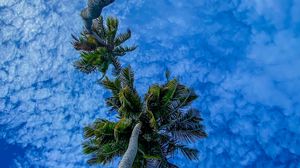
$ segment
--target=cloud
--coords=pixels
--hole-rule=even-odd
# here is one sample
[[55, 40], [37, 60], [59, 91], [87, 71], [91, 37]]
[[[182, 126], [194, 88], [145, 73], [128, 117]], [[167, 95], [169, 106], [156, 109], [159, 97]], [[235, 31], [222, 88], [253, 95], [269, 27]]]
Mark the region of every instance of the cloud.
[[[131, 64], [136, 73], [136, 84], [140, 93], [144, 93], [150, 84], [163, 81], [163, 71], [168, 67], [174, 76], [178, 76], [182, 82], [193, 87], [201, 97], [194, 105], [201, 110], [209, 137], [195, 144], [201, 152], [200, 161], [189, 162], [180, 155], [175, 155], [174, 162], [182, 167], [242, 167], [247, 166], [254, 167], [299, 166], [300, 153], [299, 102], [299, 71], [300, 63], [297, 59], [300, 53], [298, 48], [299, 40], [299, 3], [295, 0], [283, 1], [215, 1], [211, 0], [199, 1], [193, 0], [188, 2], [174, 1], [129, 0], [119, 1], [103, 11], [105, 15], [112, 14], [119, 17], [121, 29], [132, 28], [133, 38], [131, 42], [139, 45], [139, 50], [123, 58], [124, 64]], [[1, 85], [0, 92], [1, 130], [0, 134], [10, 144], [20, 144], [26, 149], [25, 155], [15, 161], [16, 167], [42, 166], [49, 167], [87, 167], [84, 156], [81, 151], [82, 131], [83, 126], [92, 122], [97, 118], [114, 118], [105, 107], [103, 97], [106, 93], [101, 87], [95, 84], [98, 75], [84, 75], [74, 69], [71, 64], [78, 56], [70, 44], [72, 33], [78, 33], [83, 26], [78, 13], [85, 5], [85, 1], [70, 2], [65, 0], [44, 1], [40, 0], [32, 2], [22, 1], [18, 2], [0, 1], [0, 37], [1, 41], [0, 52], [0, 81]], [[115, 167], [118, 161], [116, 160], [110, 167]]]

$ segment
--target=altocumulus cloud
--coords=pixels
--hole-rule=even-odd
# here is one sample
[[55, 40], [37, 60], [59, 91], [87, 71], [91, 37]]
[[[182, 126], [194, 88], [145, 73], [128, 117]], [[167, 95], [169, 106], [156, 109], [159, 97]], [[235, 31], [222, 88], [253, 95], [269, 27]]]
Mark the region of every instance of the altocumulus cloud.
[[[193, 87], [201, 97], [194, 106], [201, 109], [209, 137], [196, 144], [201, 151], [200, 161], [188, 162], [179, 154], [173, 161], [182, 167], [299, 167], [300, 153], [300, 91], [298, 87], [300, 83], [300, 48], [300, 3], [296, 0], [260, 0], [250, 1], [230, 0], [218, 1], [212, 0], [169, 1], [134, 0], [118, 1], [103, 12], [105, 15], [112, 14], [120, 18], [121, 29], [131, 28], [134, 36], [131, 41], [139, 45], [139, 49], [122, 59], [125, 64], [131, 63], [136, 73], [138, 91], [144, 93], [150, 84], [163, 81], [163, 71], [168, 68], [185, 83]], [[70, 33], [79, 33], [82, 27], [79, 12], [85, 5], [85, 0], [76, 1], [58, 0], [49, 1], [39, 0], [33, 1], [23, 0], [19, 1], [4, 0], [0, 2], [0, 44], [0, 84], [1, 138], [11, 144], [20, 144], [25, 150], [24, 156], [16, 157], [14, 167], [88, 167], [85, 163], [86, 157], [81, 154], [82, 130], [83, 126], [91, 122], [97, 117], [115, 118], [106, 111], [103, 99], [107, 93], [95, 83], [97, 75], [85, 75], [75, 71], [71, 64], [78, 56], [70, 44]], [[114, 167], [117, 161], [109, 166]]]

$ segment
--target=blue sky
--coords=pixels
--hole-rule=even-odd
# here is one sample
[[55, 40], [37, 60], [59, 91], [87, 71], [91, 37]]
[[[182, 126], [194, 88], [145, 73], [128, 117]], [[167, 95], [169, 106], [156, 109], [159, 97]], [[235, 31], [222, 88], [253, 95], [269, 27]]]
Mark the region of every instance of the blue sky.
[[[122, 59], [124, 65], [131, 64], [136, 74], [136, 85], [139, 92], [144, 93], [151, 84], [163, 81], [163, 73], [167, 67], [185, 84], [194, 88], [200, 97], [194, 105], [201, 110], [209, 137], [193, 145], [202, 151], [198, 161], [188, 162], [180, 154], [174, 158], [174, 162], [182, 167], [300, 167], [300, 58], [300, 0], [191, 0], [187, 1], [173, 0], [129, 0], [125, 1], [117, 0], [114, 4], [104, 10], [104, 16], [113, 15], [120, 19], [121, 30], [132, 29], [133, 36], [130, 42], [140, 46], [137, 50]], [[96, 118], [113, 118], [107, 112], [103, 98], [107, 92], [95, 83], [100, 74], [86, 75], [74, 69], [71, 63], [80, 56], [71, 46], [71, 33], [78, 34], [83, 26], [79, 13], [86, 4], [85, 0], [72, 1], [62, 0], [19, 0], [0, 0], [0, 85], [0, 157], [1, 167], [88, 167], [85, 163], [86, 157], [81, 153], [82, 131], [83, 126], [89, 124]], [[117, 161], [107, 167], [115, 167]]]

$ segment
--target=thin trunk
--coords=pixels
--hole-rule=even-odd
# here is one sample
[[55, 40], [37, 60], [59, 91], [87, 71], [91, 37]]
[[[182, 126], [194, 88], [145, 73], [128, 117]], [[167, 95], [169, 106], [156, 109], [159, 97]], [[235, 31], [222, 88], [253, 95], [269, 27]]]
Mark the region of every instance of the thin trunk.
[[142, 123], [137, 123], [139, 124], [136, 124], [133, 130], [130, 138], [128, 147], [120, 163], [119, 164], [119, 168], [131, 168], [135, 159], [138, 149], [138, 139], [141, 129]]
[[88, 31], [91, 31], [92, 23], [93, 19], [94, 19], [98, 18], [101, 14], [103, 8], [108, 5], [114, 2], [114, 0], [88, 0], [87, 7], [82, 10], [81, 12], [81, 16], [84, 22], [85, 26]]

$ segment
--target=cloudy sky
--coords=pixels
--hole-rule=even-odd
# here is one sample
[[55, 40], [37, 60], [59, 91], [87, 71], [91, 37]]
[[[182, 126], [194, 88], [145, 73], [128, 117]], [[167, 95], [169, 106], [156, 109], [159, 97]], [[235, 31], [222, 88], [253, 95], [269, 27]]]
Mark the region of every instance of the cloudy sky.
[[[168, 69], [185, 84], [194, 88], [200, 97], [194, 105], [201, 110], [208, 137], [193, 145], [202, 151], [198, 161], [188, 162], [179, 154], [172, 160], [181, 167], [300, 167], [300, 4], [300, 0], [191, 0], [187, 1], [177, 0], [117, 0], [114, 4], [104, 10], [105, 17], [111, 15], [119, 18], [121, 30], [132, 29], [133, 37], [129, 43], [136, 43], [140, 48], [122, 59], [124, 65], [131, 64], [136, 74], [136, 87], [142, 95], [151, 84], [163, 82], [163, 72]], [[114, 118], [107, 113], [103, 98], [108, 92], [95, 83], [100, 74], [86, 75], [75, 70], [71, 63], [80, 56], [71, 46], [71, 34], [79, 34], [83, 26], [79, 13], [86, 5], [86, 0], [0, 0], [0, 154], [0, 167], [55, 167], [68, 168], [87, 167], [86, 158], [81, 152], [82, 128], [97, 118]], [[117, 161], [104, 167], [115, 167]]]

